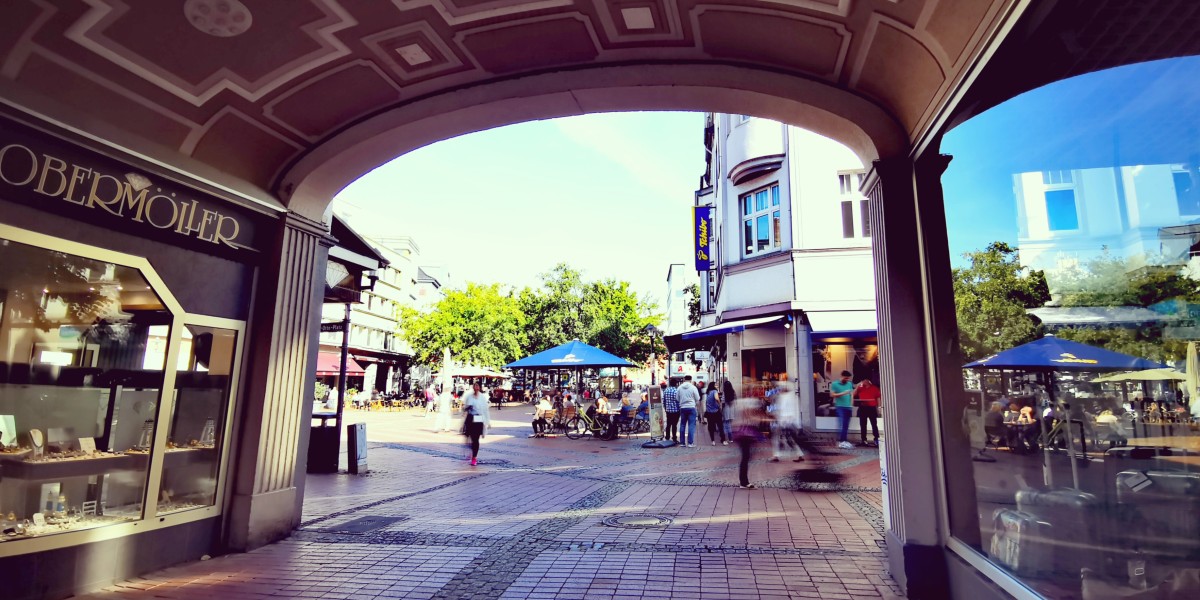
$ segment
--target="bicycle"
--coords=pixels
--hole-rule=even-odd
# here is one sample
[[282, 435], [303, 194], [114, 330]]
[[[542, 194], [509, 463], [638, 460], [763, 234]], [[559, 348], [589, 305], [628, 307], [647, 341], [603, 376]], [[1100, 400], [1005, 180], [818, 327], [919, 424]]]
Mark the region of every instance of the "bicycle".
[[586, 411], [579, 412], [566, 423], [566, 434], [569, 439], [576, 440], [588, 434], [598, 437], [600, 433], [604, 430], [605, 426], [598, 417], [594, 418], [589, 416]]

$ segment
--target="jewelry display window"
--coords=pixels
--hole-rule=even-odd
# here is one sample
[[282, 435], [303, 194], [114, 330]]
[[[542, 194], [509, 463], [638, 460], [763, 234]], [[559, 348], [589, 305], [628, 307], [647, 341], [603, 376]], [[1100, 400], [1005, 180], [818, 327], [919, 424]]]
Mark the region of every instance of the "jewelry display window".
[[[220, 481], [240, 349], [242, 322], [186, 314], [145, 260], [0, 225], [0, 556], [86, 542], [219, 514]], [[147, 517], [177, 514], [182, 516], [150, 521]]]

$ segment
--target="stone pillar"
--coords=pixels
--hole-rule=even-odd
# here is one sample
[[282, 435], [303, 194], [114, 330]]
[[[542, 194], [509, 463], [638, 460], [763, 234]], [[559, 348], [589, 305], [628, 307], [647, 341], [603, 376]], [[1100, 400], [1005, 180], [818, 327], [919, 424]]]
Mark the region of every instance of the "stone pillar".
[[880, 351], [880, 372], [885, 443], [881, 451], [886, 453], [888, 496], [884, 500], [888, 518], [887, 542], [891, 573], [911, 599], [948, 597], [946, 570], [939, 516], [940, 506], [936, 459], [937, 411], [934, 405], [928, 362], [930, 356], [927, 338], [924, 279], [916, 194], [916, 174], [913, 162], [904, 156], [876, 161], [865, 183], [870, 204]]
[[318, 345], [319, 328], [327, 255], [333, 241], [323, 224], [290, 212], [280, 223], [272, 255], [264, 258], [255, 296], [246, 365], [246, 382], [241, 400], [240, 424], [232, 469], [232, 501], [226, 520], [227, 544], [233, 550], [248, 550], [284, 538], [298, 525], [300, 519]]

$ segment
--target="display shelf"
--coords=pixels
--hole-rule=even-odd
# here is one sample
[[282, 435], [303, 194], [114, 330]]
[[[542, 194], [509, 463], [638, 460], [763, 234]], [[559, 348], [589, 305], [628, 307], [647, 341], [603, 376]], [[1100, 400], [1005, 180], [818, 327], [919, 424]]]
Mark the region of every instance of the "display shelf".
[[164, 466], [169, 468], [204, 462], [210, 462], [216, 460], [216, 448], [212, 447], [199, 447], [193, 448], [189, 447], [187, 448], [172, 448], [167, 450], [164, 456]]
[[29, 480], [46, 480], [95, 475], [115, 471], [144, 469], [148, 455], [124, 455], [108, 455], [92, 458], [75, 458], [58, 460], [40, 461], [14, 460], [5, 455], [0, 455], [0, 477]]

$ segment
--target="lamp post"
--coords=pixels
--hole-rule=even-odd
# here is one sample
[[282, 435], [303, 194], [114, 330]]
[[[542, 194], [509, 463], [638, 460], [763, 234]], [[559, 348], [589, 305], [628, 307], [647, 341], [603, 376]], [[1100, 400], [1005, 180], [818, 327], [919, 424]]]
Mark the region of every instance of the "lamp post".
[[645, 327], [645, 331], [651, 338], [651, 344], [652, 350], [650, 354], [651, 384], [652, 386], [657, 384], [656, 378], [657, 370], [657, 358], [656, 354], [653, 350], [655, 347], [655, 340], [660, 339], [663, 332], [654, 325], [650, 324]]

